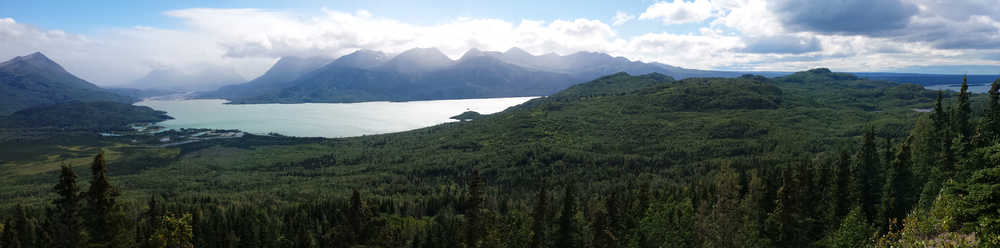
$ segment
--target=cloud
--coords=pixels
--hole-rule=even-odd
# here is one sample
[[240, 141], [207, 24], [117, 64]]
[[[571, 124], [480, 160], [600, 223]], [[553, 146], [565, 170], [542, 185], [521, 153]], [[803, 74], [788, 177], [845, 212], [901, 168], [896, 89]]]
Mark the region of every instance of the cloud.
[[615, 15], [612, 19], [612, 25], [615, 26], [619, 26], [624, 24], [636, 18], [635, 16], [621, 11], [617, 11]]
[[[584, 18], [545, 20], [505, 20], [488, 18], [460, 17], [430, 25], [407, 23], [364, 10], [350, 12], [325, 9], [318, 15], [303, 15], [294, 12], [258, 9], [183, 9], [164, 12], [181, 25], [171, 29], [138, 26], [106, 29], [86, 35], [36, 27], [18, 22], [11, 18], [0, 19], [0, 60], [39, 51], [48, 55], [77, 75], [101, 85], [121, 84], [141, 77], [155, 69], [170, 69], [193, 74], [207, 66], [233, 68], [244, 78], [257, 77], [282, 56], [340, 56], [362, 48], [397, 53], [416, 47], [436, 47], [455, 59], [470, 48], [498, 51], [519, 47], [535, 54], [551, 53], [566, 54], [582, 51], [596, 51], [632, 59], [698, 69], [775, 70], [791, 71], [819, 67], [848, 71], [885, 71], [929, 65], [953, 65], [996, 64], [1000, 50], [1000, 9], [987, 1], [965, 1], [947, 5], [933, 0], [876, 1], [869, 3], [848, 0], [844, 6], [834, 6], [824, 2], [780, 0], [696, 0], [653, 3], [639, 17], [619, 11], [608, 21]], [[635, 19], [660, 20], [666, 27], [626, 36], [620, 35], [618, 27]], [[697, 31], [681, 34], [671, 31], [674, 24], [696, 25]], [[859, 25], [860, 20], [881, 21], [868, 27]], [[846, 24], [836, 27], [837, 20]]]
[[696, 0], [692, 2], [688, 2], [681, 0], [675, 0], [671, 2], [657, 2], [646, 9], [638, 18], [642, 20], [658, 19], [667, 24], [680, 24], [701, 22], [712, 17], [713, 9], [712, 3], [707, 0]]
[[804, 36], [781, 35], [777, 36], [773, 36], [749, 38], [747, 42], [747, 46], [740, 51], [750, 53], [765, 53], [788, 54], [797, 54], [821, 51], [821, 46], [819, 40], [813, 36]]
[[778, 0], [774, 2], [773, 10], [785, 26], [793, 30], [832, 34], [876, 34], [900, 29], [906, 27], [911, 17], [917, 14], [917, 6], [907, 1], [899, 0], [856, 0], [822, 1]]

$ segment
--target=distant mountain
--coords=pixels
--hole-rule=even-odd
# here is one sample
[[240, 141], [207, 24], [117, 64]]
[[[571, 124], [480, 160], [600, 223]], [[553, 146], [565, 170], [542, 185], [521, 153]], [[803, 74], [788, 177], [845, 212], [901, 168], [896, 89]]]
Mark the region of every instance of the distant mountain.
[[658, 73], [680, 79], [691, 77], [736, 77], [744, 74], [739, 72], [708, 71], [687, 69], [658, 63], [646, 63], [594, 52], [581, 52], [563, 56], [553, 54], [533, 55], [519, 48], [512, 48], [505, 52], [470, 50], [457, 60], [452, 60], [436, 48], [415, 48], [391, 57], [376, 51], [362, 50], [343, 56], [296, 79], [265, 87], [249, 83], [221, 89], [215, 92], [215, 96], [227, 98], [236, 103], [350, 102], [367, 101], [396, 101], [549, 95], [572, 85], [605, 75], [623, 72], [635, 75], [653, 73]]
[[[302, 76], [319, 68], [326, 64], [330, 63], [330, 59], [319, 57], [308, 58], [292, 57], [283, 57], [276, 62], [269, 70], [262, 75], [246, 83], [224, 86], [216, 90], [199, 94], [198, 97], [205, 98], [218, 98], [231, 99], [241, 97], [259, 95], [282, 89], [288, 86], [287, 83], [295, 80]], [[362, 64], [361, 59], [358, 59], [351, 62], [352, 66]]]
[[339, 66], [366, 69], [372, 68], [383, 65], [390, 57], [384, 53], [377, 51], [362, 49], [352, 53], [341, 57], [333, 61], [332, 63]]
[[41, 53], [36, 52], [29, 55], [16, 57], [0, 64], [0, 115], [8, 115], [17, 111], [36, 106], [76, 101], [111, 101], [127, 103], [134, 102], [134, 98], [127, 97], [110, 92], [75, 76], [68, 72], [64, 68]]
[[231, 68], [214, 66], [207, 66], [195, 72], [186, 72], [173, 68], [162, 68], [153, 70], [143, 77], [133, 81], [129, 84], [118, 86], [124, 88], [147, 89], [174, 90], [177, 91], [204, 91], [215, 90], [223, 86], [243, 83], [246, 80]]
[[399, 72], [404, 74], [423, 73], [441, 69], [451, 65], [455, 62], [436, 48], [413, 48], [397, 55], [379, 67], [378, 70]]

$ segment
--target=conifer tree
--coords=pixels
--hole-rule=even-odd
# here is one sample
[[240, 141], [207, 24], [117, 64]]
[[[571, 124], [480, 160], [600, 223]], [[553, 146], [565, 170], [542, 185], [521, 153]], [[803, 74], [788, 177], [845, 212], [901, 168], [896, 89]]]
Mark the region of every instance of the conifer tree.
[[151, 197], [147, 204], [148, 206], [148, 210], [142, 214], [142, 222], [140, 226], [141, 230], [138, 231], [139, 237], [138, 242], [141, 247], [156, 247], [152, 240], [153, 236], [163, 222], [161, 221], [166, 215], [166, 211], [159, 202], [156, 197]]
[[845, 217], [838, 227], [829, 234], [822, 242], [826, 247], [839, 248], [870, 247], [872, 242], [871, 238], [875, 232], [865, 220], [859, 207], [854, 207]]
[[559, 229], [556, 235], [556, 240], [555, 247], [580, 247], [577, 225], [575, 218], [577, 212], [576, 193], [575, 185], [568, 184], [565, 188], [561, 212], [558, 223]]
[[703, 202], [699, 211], [699, 223], [697, 226], [699, 236], [703, 245], [707, 247], [735, 247], [740, 245], [733, 242], [737, 242], [732, 236], [737, 233], [743, 226], [741, 222], [743, 217], [740, 213], [739, 209], [741, 200], [740, 193], [742, 191], [739, 179], [739, 174], [726, 164], [719, 171], [715, 177], [714, 184], [715, 190], [714, 199], [709, 199], [710, 202]]
[[7, 248], [19, 248], [24, 247], [19, 239], [19, 235], [17, 231], [15, 222], [13, 217], [9, 219], [8, 218], [4, 227], [4, 231], [2, 237], [0, 237], [0, 247]]
[[766, 184], [755, 169], [748, 172], [750, 177], [747, 188], [747, 192], [740, 203], [741, 212], [743, 212], [742, 228], [734, 237], [736, 243], [744, 247], [752, 248], [757, 247], [771, 247], [770, 241], [764, 237], [763, 222], [762, 203], [766, 193]]
[[979, 135], [980, 137], [978, 147], [983, 147], [992, 145], [1000, 142], [1000, 77], [991, 84], [991, 87], [988, 92], [989, 98], [987, 109], [980, 127], [980, 131]]
[[530, 245], [531, 248], [540, 248], [547, 247], [547, 242], [549, 207], [549, 201], [546, 186], [543, 184], [537, 193], [534, 208], [532, 214], [532, 237]]
[[909, 144], [913, 138], [911, 137], [901, 144], [894, 160], [888, 169], [886, 175], [886, 182], [884, 185], [881, 203], [883, 212], [882, 217], [885, 220], [893, 220], [902, 221], [911, 209], [916, 197], [915, 191], [916, 187], [911, 169], [912, 164]]
[[17, 206], [14, 218], [14, 225], [11, 229], [15, 231], [17, 242], [24, 247], [38, 247], [37, 241], [38, 241], [37, 225], [34, 219], [28, 216], [27, 211], [23, 206]]
[[481, 214], [481, 209], [483, 205], [483, 198], [482, 179], [479, 174], [478, 170], [474, 169], [469, 179], [469, 196], [467, 199], [465, 213], [466, 220], [465, 231], [466, 245], [469, 247], [477, 247], [480, 240], [486, 231], [484, 225]]
[[609, 221], [608, 212], [601, 210], [597, 210], [595, 214], [593, 214], [592, 229], [592, 246], [596, 248], [612, 248], [617, 247], [616, 238], [611, 229]]
[[349, 241], [352, 244], [364, 244], [367, 240], [368, 234], [366, 230], [370, 222], [370, 216], [367, 207], [361, 198], [360, 193], [355, 189], [352, 193], [350, 204], [347, 214], [347, 219], [351, 233], [351, 237]]
[[109, 183], [108, 168], [102, 151], [95, 157], [91, 167], [92, 176], [89, 190], [84, 194], [87, 201], [88, 231], [91, 236], [90, 243], [92, 247], [124, 248], [129, 246], [125, 235], [124, 216], [116, 201], [116, 199], [120, 194], [116, 188]]
[[841, 151], [834, 169], [834, 175], [832, 180], [831, 191], [832, 192], [830, 198], [835, 205], [833, 213], [836, 220], [839, 220], [849, 212], [851, 205], [856, 205], [858, 202], [857, 198], [858, 194], [855, 189], [854, 179], [851, 172], [851, 159], [848, 153], [844, 151]]
[[800, 232], [802, 228], [800, 224], [801, 217], [798, 200], [798, 190], [801, 185], [791, 169], [785, 169], [782, 175], [782, 185], [777, 192], [775, 202], [775, 208], [768, 216], [766, 222], [766, 230], [769, 237], [777, 247], [797, 247]]
[[942, 172], [948, 173], [952, 172], [952, 168], [955, 162], [952, 149], [953, 139], [953, 133], [951, 127], [949, 114], [945, 109], [943, 105], [943, 91], [939, 90], [934, 110], [931, 115], [934, 125], [934, 134], [931, 143], [940, 144], [940, 145], [937, 149], [939, 153], [935, 155], [938, 157], [937, 161]]
[[880, 197], [881, 186], [880, 182], [884, 180], [880, 175], [879, 171], [880, 163], [875, 143], [874, 130], [869, 130], [864, 136], [862, 146], [857, 155], [855, 160], [856, 164], [853, 177], [856, 179], [856, 189], [859, 193], [859, 200], [864, 214], [868, 220], [875, 220]]
[[973, 127], [971, 123], [972, 111], [969, 100], [970, 96], [968, 90], [967, 77], [963, 76], [963, 80], [956, 104], [953, 123], [954, 123], [955, 133], [959, 135], [962, 145], [966, 145], [973, 134]]
[[52, 211], [53, 222], [51, 232], [53, 236], [54, 247], [63, 247], [68, 248], [83, 247], [87, 241], [87, 235], [85, 226], [82, 217], [82, 199], [80, 193], [80, 189], [76, 182], [77, 176], [71, 167], [64, 165], [61, 168], [60, 176], [58, 184], [54, 188], [55, 192], [59, 195], [57, 199], [53, 200], [54, 209]]

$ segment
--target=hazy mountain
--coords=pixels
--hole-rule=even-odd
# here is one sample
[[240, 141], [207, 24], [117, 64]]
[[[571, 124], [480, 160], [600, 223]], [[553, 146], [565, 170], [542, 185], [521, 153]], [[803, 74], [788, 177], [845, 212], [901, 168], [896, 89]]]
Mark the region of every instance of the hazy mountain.
[[377, 51], [362, 49], [352, 53], [341, 57], [333, 61], [332, 63], [340, 66], [346, 67], [367, 69], [379, 66], [385, 63], [390, 57], [384, 53]]
[[455, 63], [452, 60], [436, 48], [413, 48], [397, 55], [377, 68], [378, 70], [399, 72], [405, 74], [422, 73], [442, 69]]
[[533, 55], [519, 48], [512, 48], [505, 52], [485, 51], [471, 49], [457, 60], [452, 60], [435, 48], [415, 48], [390, 58], [383, 53], [369, 50], [360, 50], [337, 59], [326, 65], [292, 80], [287, 77], [266, 86], [251, 83], [223, 88], [215, 92], [215, 96], [226, 98], [238, 103], [295, 102], [350, 102], [383, 100], [394, 101], [549, 95], [572, 85], [605, 75], [623, 72], [635, 75], [653, 73], [658, 73], [677, 78], [700, 77], [734, 77], [744, 74], [739, 72], [729, 72], [694, 70], [655, 63], [645, 63], [593, 52], [581, 52], [563, 56], [553, 54]]
[[119, 86], [120, 87], [142, 89], [157, 89], [187, 91], [200, 91], [215, 90], [222, 86], [242, 83], [247, 81], [233, 69], [227, 67], [207, 66], [193, 73], [183, 71], [173, 68], [162, 68], [153, 70], [143, 77], [136, 80], [128, 84]]
[[77, 77], [67, 71], [61, 66], [40, 53], [37, 52], [29, 55], [16, 57], [0, 64], [0, 115], [7, 115], [20, 110], [35, 106], [53, 104], [74, 101], [112, 101], [130, 103], [135, 99], [115, 94]]
[[305, 58], [295, 57], [283, 57], [276, 62], [269, 70], [262, 75], [248, 82], [241, 84], [223, 86], [217, 90], [199, 94], [198, 97], [207, 98], [224, 98], [229, 99], [239, 97], [257, 95], [281, 89], [287, 87], [286, 83], [290, 82], [329, 63], [331, 59], [320, 57]]

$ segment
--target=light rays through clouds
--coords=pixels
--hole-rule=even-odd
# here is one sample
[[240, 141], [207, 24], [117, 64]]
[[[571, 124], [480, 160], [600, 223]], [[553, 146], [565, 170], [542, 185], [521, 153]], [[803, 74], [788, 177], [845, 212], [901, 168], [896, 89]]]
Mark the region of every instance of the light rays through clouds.
[[[183, 9], [164, 12], [165, 17], [177, 20], [182, 25], [172, 29], [138, 26], [107, 29], [85, 35], [43, 29], [8, 18], [0, 18], [0, 60], [41, 50], [81, 77], [102, 85], [123, 83], [140, 77], [154, 69], [168, 68], [191, 72], [208, 68], [232, 68], [247, 79], [263, 73], [277, 58], [284, 56], [340, 56], [362, 48], [395, 53], [414, 47], [436, 47], [455, 59], [470, 48], [502, 51], [516, 46], [536, 54], [550, 53], [567, 54], [579, 51], [595, 51], [649, 62], [654, 61], [683, 67], [700, 69], [793, 71], [823, 66], [840, 71], [907, 71], [936, 67], [959, 68], [954, 73], [997, 73], [1000, 61], [1000, 5], [986, 1], [967, 1], [945, 4], [932, 0], [862, 0], [836, 2], [785, 0], [696, 0], [651, 3], [645, 10], [635, 13], [611, 10], [604, 17], [582, 17], [570, 20], [507, 20], [471, 17], [455, 17], [446, 22], [429, 25], [416, 25], [379, 15], [377, 10], [348, 11], [325, 9], [319, 14], [306, 16], [291, 12], [263, 9]], [[634, 35], [623, 36], [619, 30], [635, 24], [654, 27]], [[684, 25], [696, 25], [695, 32], [676, 32]]]

